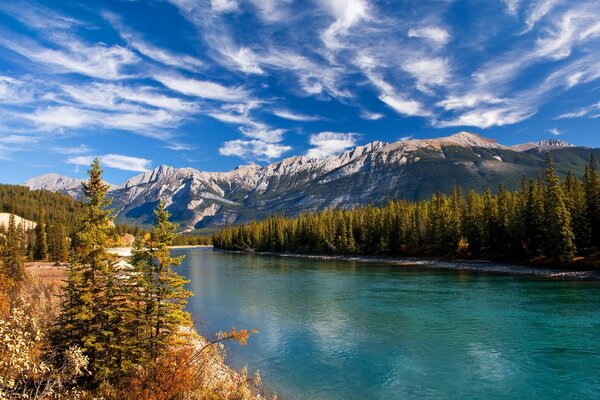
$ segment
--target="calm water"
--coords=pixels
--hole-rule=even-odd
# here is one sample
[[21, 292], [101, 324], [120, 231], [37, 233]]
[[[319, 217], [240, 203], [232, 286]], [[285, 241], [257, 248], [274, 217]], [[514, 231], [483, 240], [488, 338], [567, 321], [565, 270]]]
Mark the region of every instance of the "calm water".
[[258, 328], [261, 333], [251, 338], [249, 346], [228, 345], [229, 362], [236, 366], [248, 365], [251, 371], [260, 369], [264, 384], [278, 393], [282, 399], [397, 399], [458, 398], [465, 399], [600, 398], [600, 282], [556, 281], [532, 278], [417, 269], [224, 253], [207, 249], [175, 250], [188, 257], [179, 271], [192, 280], [190, 287], [196, 294], [190, 301], [189, 308], [201, 332], [206, 335], [232, 328]]

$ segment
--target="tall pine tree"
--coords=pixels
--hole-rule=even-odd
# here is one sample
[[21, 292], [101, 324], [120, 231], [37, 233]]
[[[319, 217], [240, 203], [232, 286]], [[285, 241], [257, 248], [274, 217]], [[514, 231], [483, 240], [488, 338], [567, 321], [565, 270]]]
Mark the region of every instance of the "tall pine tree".
[[39, 219], [35, 231], [35, 243], [34, 258], [37, 260], [45, 260], [48, 256], [48, 247], [46, 231], [46, 210], [42, 207], [39, 212]]
[[120, 336], [128, 303], [123, 294], [122, 285], [126, 280], [122, 276], [113, 256], [106, 252], [108, 241], [114, 230], [109, 201], [106, 197], [108, 186], [102, 180], [102, 170], [96, 158], [88, 172], [89, 178], [82, 186], [84, 200], [78, 211], [78, 225], [73, 237], [73, 244], [64, 299], [56, 328], [52, 338], [55, 346], [59, 349], [65, 350], [73, 346], [80, 347], [88, 358], [93, 385], [101, 385], [113, 382], [123, 375], [132, 364], [130, 350], [125, 347], [126, 339]]
[[555, 257], [559, 259], [563, 262], [571, 262], [575, 254], [575, 250], [574, 237], [571, 224], [571, 216], [565, 202], [564, 194], [560, 180], [556, 175], [553, 162], [549, 152], [547, 158], [546, 183], [544, 211], [546, 233], [544, 242], [545, 246], [545, 254], [550, 257]]
[[161, 200], [155, 212], [156, 219], [155, 224], [143, 240], [138, 243], [132, 254], [131, 263], [134, 268], [138, 282], [137, 286], [141, 291], [140, 296], [143, 316], [140, 323], [145, 333], [142, 339], [145, 348], [145, 352], [149, 357], [154, 359], [159, 356], [174, 337], [181, 326], [191, 325], [190, 315], [184, 311], [186, 300], [192, 293], [183, 287], [188, 282], [172, 269], [182, 263], [183, 257], [171, 257], [169, 246], [173, 242], [176, 226], [169, 221], [169, 213], [165, 210], [165, 203]]

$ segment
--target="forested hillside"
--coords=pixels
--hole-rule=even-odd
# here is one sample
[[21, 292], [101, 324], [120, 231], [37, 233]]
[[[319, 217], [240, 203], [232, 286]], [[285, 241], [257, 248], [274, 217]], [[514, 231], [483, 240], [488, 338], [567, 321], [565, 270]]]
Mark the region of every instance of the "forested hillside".
[[456, 186], [450, 195], [435, 194], [428, 200], [416, 202], [394, 201], [383, 207], [366, 206], [353, 210], [335, 210], [304, 214], [292, 219], [276, 216], [263, 221], [235, 227], [228, 227], [213, 235], [213, 243], [217, 248], [256, 251], [312, 253], [317, 254], [457, 257], [476, 257], [499, 258], [517, 261], [541, 259], [563, 265], [570, 263], [577, 256], [589, 256], [600, 250], [600, 182], [594, 156], [585, 170], [583, 182], [571, 173], [563, 180], [558, 177], [552, 159], [548, 156], [545, 177], [534, 179], [523, 178], [520, 190], [511, 192], [501, 185], [495, 195], [489, 190], [482, 194], [470, 190], [466, 195]]
[[44, 190], [31, 190], [26, 187], [14, 185], [8, 185], [0, 184], [0, 212], [4, 212], [18, 215], [26, 219], [37, 222], [40, 218], [40, 210], [44, 209], [46, 213], [46, 220], [49, 226], [57, 226], [62, 225], [66, 227], [73, 227], [75, 220], [76, 201], [71, 197], [63, 194], [55, 193]]

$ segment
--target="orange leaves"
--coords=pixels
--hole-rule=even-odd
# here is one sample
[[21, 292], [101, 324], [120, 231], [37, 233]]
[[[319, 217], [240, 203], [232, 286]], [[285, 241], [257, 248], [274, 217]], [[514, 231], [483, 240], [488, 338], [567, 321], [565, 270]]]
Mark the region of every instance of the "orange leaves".
[[243, 346], [247, 345], [247, 342], [251, 335], [258, 333], [258, 329], [247, 330], [243, 329], [238, 331], [232, 326], [231, 331], [223, 332], [219, 333], [215, 342], [220, 342], [226, 340], [233, 340], [237, 342]]

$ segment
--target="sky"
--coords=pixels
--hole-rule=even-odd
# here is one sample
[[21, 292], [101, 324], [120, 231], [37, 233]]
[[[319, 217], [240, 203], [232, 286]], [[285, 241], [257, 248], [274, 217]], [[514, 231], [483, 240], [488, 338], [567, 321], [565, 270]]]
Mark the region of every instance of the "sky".
[[222, 0], [46, 0], [0, 0], [0, 183], [18, 183], [44, 173], [53, 172], [83, 178], [93, 157], [100, 157], [107, 181], [116, 183], [163, 164], [221, 172], [252, 162], [263, 165], [290, 156], [326, 157], [375, 140], [390, 142], [404, 139], [442, 137], [461, 131], [474, 132], [509, 145], [555, 137], [582, 146], [600, 147], [600, 3], [596, 0]]

